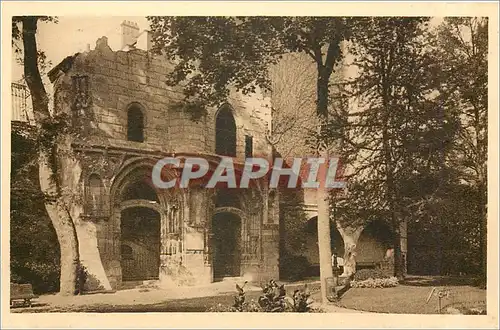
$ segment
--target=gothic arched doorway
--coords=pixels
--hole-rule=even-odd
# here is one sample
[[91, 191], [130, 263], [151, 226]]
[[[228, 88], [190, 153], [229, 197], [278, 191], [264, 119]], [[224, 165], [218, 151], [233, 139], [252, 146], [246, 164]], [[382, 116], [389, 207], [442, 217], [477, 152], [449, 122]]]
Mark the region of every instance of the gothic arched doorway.
[[214, 215], [212, 219], [212, 232], [213, 262], [213, 268], [214, 280], [219, 280], [225, 277], [236, 277], [240, 276], [241, 252], [241, 218], [236, 214], [229, 212], [221, 212]]
[[130, 207], [121, 211], [121, 255], [122, 281], [151, 280], [159, 278], [160, 256], [160, 214], [156, 211], [150, 208], [144, 207]]

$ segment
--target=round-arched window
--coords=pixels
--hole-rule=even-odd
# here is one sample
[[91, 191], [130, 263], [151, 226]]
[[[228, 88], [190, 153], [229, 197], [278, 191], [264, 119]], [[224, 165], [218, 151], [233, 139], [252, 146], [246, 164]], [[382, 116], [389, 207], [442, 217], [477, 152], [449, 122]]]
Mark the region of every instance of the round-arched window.
[[225, 106], [218, 113], [216, 119], [216, 154], [225, 156], [234, 157], [236, 156], [236, 124], [233, 116], [229, 107]]
[[130, 106], [128, 110], [127, 117], [127, 137], [129, 141], [144, 142], [144, 115], [142, 110], [139, 105], [133, 104], [135, 105]]

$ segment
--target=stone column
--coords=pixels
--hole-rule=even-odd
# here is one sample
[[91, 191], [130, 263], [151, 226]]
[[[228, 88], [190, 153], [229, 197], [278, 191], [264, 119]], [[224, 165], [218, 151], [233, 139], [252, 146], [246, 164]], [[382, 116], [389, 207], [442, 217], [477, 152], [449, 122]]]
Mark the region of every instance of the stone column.
[[206, 250], [206, 228], [211, 219], [207, 211], [210, 209], [209, 205], [211, 201], [208, 193], [206, 189], [196, 188], [190, 189], [189, 212], [189, 216], [188, 221], [184, 227], [184, 231], [182, 239], [184, 244], [183, 259], [183, 265], [185, 266], [187, 273], [191, 274], [193, 282], [198, 285], [207, 284], [212, 282], [212, 278], [211, 265], [207, 264], [205, 256]]
[[272, 279], [279, 280], [279, 225], [272, 225], [268, 224], [263, 226], [261, 239], [262, 241], [262, 250], [263, 254], [260, 275], [260, 281], [266, 282]]
[[206, 266], [205, 259], [205, 237], [204, 228], [198, 227], [187, 227], [184, 237], [184, 241], [185, 251], [183, 255], [183, 265], [186, 269], [187, 273], [192, 279], [193, 284], [201, 285], [211, 283], [212, 281], [211, 268]]
[[109, 221], [105, 227], [105, 246], [103, 245], [105, 253], [104, 268], [111, 285], [112, 289], [118, 289], [121, 287], [122, 279], [121, 256], [121, 236], [120, 219], [121, 213], [119, 208], [115, 208], [111, 215]]

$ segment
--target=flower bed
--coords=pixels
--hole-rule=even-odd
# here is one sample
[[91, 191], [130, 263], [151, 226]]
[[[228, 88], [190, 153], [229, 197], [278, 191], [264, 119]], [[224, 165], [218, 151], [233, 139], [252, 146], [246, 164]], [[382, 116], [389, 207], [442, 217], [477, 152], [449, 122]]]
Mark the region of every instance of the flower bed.
[[396, 287], [399, 283], [398, 279], [395, 277], [392, 277], [388, 278], [369, 278], [365, 280], [359, 281], [353, 280], [350, 284], [352, 288], [381, 288]]

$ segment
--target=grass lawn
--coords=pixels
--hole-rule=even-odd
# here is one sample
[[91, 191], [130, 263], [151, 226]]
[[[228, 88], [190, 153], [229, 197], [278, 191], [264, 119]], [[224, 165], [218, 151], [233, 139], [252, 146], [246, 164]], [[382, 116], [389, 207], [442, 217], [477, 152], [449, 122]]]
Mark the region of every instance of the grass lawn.
[[[58, 307], [42, 306], [38, 306], [35, 302], [32, 308], [11, 308], [11, 312], [16, 313], [27, 313], [66, 312], [106, 313], [137, 312], [206, 312], [210, 307], [214, 307], [218, 304], [227, 305], [233, 305], [235, 293], [217, 296], [171, 300], [154, 304], [122, 305], [96, 304], [91, 305]], [[261, 294], [261, 292], [246, 292], [246, 300], [257, 299]]]
[[[351, 288], [342, 298], [339, 303], [339, 306], [346, 308], [372, 312], [387, 313], [420, 314], [438, 314], [438, 298], [434, 295], [427, 304], [426, 301], [432, 289], [430, 286], [418, 286], [400, 285], [392, 288]], [[442, 299], [442, 307], [464, 305], [469, 306], [486, 305], [486, 290], [481, 289], [469, 286], [447, 286], [446, 289], [450, 290], [450, 297]]]
[[[38, 302], [34, 302], [32, 307], [11, 307], [11, 312], [16, 313], [35, 313], [58, 312], [79, 312], [102, 313], [139, 312], [207, 312], [211, 307], [215, 307], [219, 304], [226, 306], [230, 306], [234, 304], [234, 298], [237, 294], [236, 289], [234, 292], [213, 296], [208, 296], [195, 298], [173, 299], [148, 303], [141, 299], [142, 303], [130, 304], [117, 303], [115, 304], [109, 303], [109, 299], [106, 303], [101, 302], [97, 299], [87, 304], [50, 305], [45, 303]], [[263, 291], [259, 290], [257, 291], [246, 291], [246, 301], [249, 302], [253, 299], [256, 301]], [[319, 283], [314, 283], [309, 285], [312, 292], [319, 293]], [[291, 295], [296, 285], [290, 285], [287, 289], [288, 295]]]

